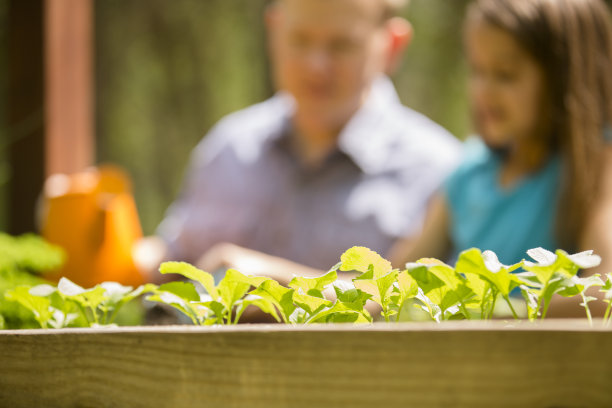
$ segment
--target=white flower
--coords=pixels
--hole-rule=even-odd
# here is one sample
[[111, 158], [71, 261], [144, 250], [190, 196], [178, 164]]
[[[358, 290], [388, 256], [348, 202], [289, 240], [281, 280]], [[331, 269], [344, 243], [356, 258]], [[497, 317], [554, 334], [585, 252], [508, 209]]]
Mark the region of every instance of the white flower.
[[[528, 255], [534, 259], [537, 263], [534, 263], [529, 261], [525, 261], [525, 265], [528, 267], [537, 266], [544, 266], [542, 267], [553, 265], [557, 259], [557, 255], [543, 248], [535, 248], [527, 251]], [[601, 263], [601, 257], [594, 255], [592, 250], [589, 250], [567, 256], [574, 264], [583, 269], [595, 267]]]
[[50, 295], [55, 292], [56, 288], [50, 285], [46, 284], [43, 284], [32, 287], [29, 291], [29, 293], [34, 296], [46, 297]]
[[482, 257], [486, 267], [490, 271], [494, 273], [499, 272], [503, 268], [508, 268], [508, 266], [501, 264], [496, 254], [489, 250], [487, 250], [482, 253]]
[[569, 255], [569, 259], [581, 268], [585, 269], [595, 267], [601, 264], [601, 257], [597, 255], [594, 255], [592, 250], [587, 250], [589, 251], [584, 251], [573, 255]]
[[99, 285], [105, 289], [105, 294], [109, 297], [115, 302], [119, 301], [132, 290], [132, 286], [124, 286], [116, 282], [104, 282]]
[[57, 288], [60, 293], [66, 296], [74, 296], [82, 294], [85, 292], [85, 289], [66, 278], [62, 277], [59, 282]]
[[529, 261], [525, 261], [525, 265], [529, 267], [534, 266], [550, 266], [555, 262], [557, 258], [556, 254], [545, 249], [540, 247], [532, 249], [527, 251], [527, 254], [537, 262], [535, 263]]

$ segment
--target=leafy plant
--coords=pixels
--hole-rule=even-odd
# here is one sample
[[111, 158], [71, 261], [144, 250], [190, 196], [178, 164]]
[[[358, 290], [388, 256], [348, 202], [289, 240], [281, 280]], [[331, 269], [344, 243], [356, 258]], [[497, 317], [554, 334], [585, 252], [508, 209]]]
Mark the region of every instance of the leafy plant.
[[[247, 307], [253, 306], [272, 316], [276, 321], [293, 324], [332, 323], [349, 322], [364, 323], [373, 322], [368, 303], [379, 305], [381, 318], [388, 322], [399, 321], [401, 313], [409, 305], [415, 306], [435, 321], [470, 319], [489, 319], [493, 317], [497, 300], [504, 299], [515, 319], [519, 317], [510, 298], [520, 290], [527, 303], [527, 317], [532, 321], [545, 318], [553, 296], [580, 297], [588, 319], [592, 321], [589, 304], [596, 299], [586, 293], [590, 288], [599, 287], [608, 306], [604, 318], [607, 325], [612, 315], [612, 274], [607, 274], [605, 283], [598, 274], [587, 277], [578, 276], [579, 270], [597, 266], [601, 259], [590, 251], [572, 255], [560, 250], [553, 253], [540, 248], [528, 251], [533, 261], [524, 261], [511, 265], [503, 265], [493, 252], [471, 249], [461, 253], [454, 268], [436, 259], [421, 259], [400, 269], [393, 269], [390, 263], [374, 251], [364, 247], [353, 247], [342, 254], [340, 262], [324, 275], [314, 278], [295, 276], [286, 287], [267, 277], [248, 276], [230, 268], [217, 286], [212, 275], [189, 264], [181, 262], [166, 262], [161, 265], [160, 274], [179, 274], [188, 281], [176, 281], [157, 286], [148, 283], [135, 289], [107, 281], [87, 290], [64, 278], [55, 286], [44, 284], [32, 286], [21, 285], [5, 292], [5, 298], [22, 306], [41, 328], [56, 328], [70, 326], [102, 326], [112, 324], [122, 306], [144, 293], [148, 300], [169, 305], [187, 316], [196, 325], [229, 325], [238, 323]], [[338, 280], [338, 271], [356, 273], [352, 280]], [[0, 313], [0, 326], [4, 322]]]
[[356, 271], [362, 273], [353, 280], [355, 288], [369, 295], [371, 300], [378, 304], [382, 309], [382, 315], [386, 321], [390, 321], [391, 317], [398, 313], [398, 305], [393, 301], [398, 296], [391, 296], [394, 294], [393, 289], [394, 284], [397, 280], [398, 271], [393, 269], [390, 263], [375, 252], [365, 247], [353, 247], [344, 253], [341, 258], [341, 263], [339, 267], [340, 271]]
[[[520, 286], [522, 282], [513, 272], [522, 266], [522, 262], [509, 266], [501, 264], [495, 254], [489, 250], [482, 253], [477, 249], [471, 249], [461, 253], [457, 263], [457, 271], [466, 277], [466, 286], [471, 287], [473, 292], [477, 294], [476, 299], [483, 319], [490, 318], [493, 313], [498, 295], [502, 297], [507, 303], [514, 317], [519, 318], [510, 300], [510, 294], [515, 288]], [[481, 279], [484, 282], [478, 282], [476, 277]]]
[[556, 294], [569, 297], [578, 295], [582, 297], [589, 321], [591, 317], [588, 302], [594, 299], [585, 297], [585, 292], [589, 287], [602, 285], [598, 275], [582, 280], [576, 276], [579, 270], [593, 267], [600, 264], [601, 258], [589, 251], [571, 255], [562, 250], [558, 250], [554, 253], [541, 248], [537, 248], [528, 251], [528, 255], [537, 262], [523, 261], [522, 266], [528, 273], [523, 274], [523, 283], [521, 289], [528, 305], [529, 319], [533, 321], [540, 316], [541, 320], [546, 316], [552, 297]]
[[41, 328], [59, 328], [71, 326], [80, 327], [93, 327], [111, 325], [123, 305], [144, 293], [155, 290], [156, 286], [151, 284], [143, 285], [134, 290], [130, 287], [123, 286], [115, 282], [105, 282], [90, 289], [85, 289], [63, 277], [56, 287], [48, 284], [39, 285], [32, 287], [20, 286], [5, 293], [6, 299], [18, 303], [23, 307], [31, 312]]
[[58, 268], [62, 265], [65, 255], [60, 248], [50, 244], [34, 234], [27, 234], [15, 237], [4, 233], [0, 233], [0, 317], [0, 328], [20, 328], [37, 327], [38, 323], [29, 311], [16, 302], [8, 301], [5, 297], [4, 293], [20, 286], [34, 286], [45, 283], [44, 273]]
[[[161, 274], [179, 274], [186, 278], [196, 282], [202, 286], [206, 293], [199, 294], [192, 282], [172, 282], [160, 286], [146, 299], [167, 304], [177, 309], [188, 316], [195, 325], [226, 324], [237, 324], [246, 307], [253, 305], [279, 319], [274, 306], [278, 306], [282, 310], [282, 296], [280, 285], [273, 280], [261, 277], [252, 277], [244, 275], [233, 269], [228, 270], [224, 278], [216, 286], [212, 275], [185, 262], [166, 262], [161, 265], [160, 270]], [[252, 286], [261, 287], [262, 296], [255, 294], [246, 296]]]
[[222, 280], [216, 286], [212, 275], [186, 263], [178, 262], [166, 262], [159, 267], [162, 274], [175, 273], [200, 284], [206, 292], [201, 294], [197, 292], [195, 286], [189, 282], [175, 282], [162, 285], [146, 299], [167, 304], [177, 309], [188, 316], [195, 325], [226, 324], [237, 324], [247, 307], [252, 305], [274, 317], [278, 322], [304, 324], [319, 322], [360, 321], [371, 321], [369, 314], [364, 309], [366, 295], [353, 287], [348, 288], [339, 284], [334, 288], [337, 298], [334, 302], [325, 298], [324, 293], [337, 279], [336, 271], [332, 270], [320, 278], [295, 277], [287, 288], [270, 278], [246, 276], [233, 269], [228, 270]]
[[40, 275], [47, 271], [49, 271], [59, 268], [64, 262], [65, 255], [62, 249], [45, 241], [40, 237], [34, 234], [26, 234], [16, 237], [0, 232], [0, 270], [4, 271], [9, 270], [15, 270]]
[[600, 292], [604, 293], [604, 300], [608, 305], [604, 314], [603, 320], [606, 325], [608, 325], [610, 321], [611, 316], [612, 304], [612, 274], [608, 273], [606, 276], [606, 280], [600, 289]]
[[[337, 280], [337, 268], [343, 267], [339, 264], [326, 274], [318, 278], [310, 278], [296, 277], [290, 282], [289, 286], [294, 289], [292, 299], [296, 308], [290, 317], [290, 323], [306, 323], [304, 324], [331, 322], [371, 322], [372, 318], [365, 308], [365, 303], [372, 296], [347, 282]], [[334, 300], [326, 299], [325, 292], [333, 287], [333, 294], [337, 298]]]

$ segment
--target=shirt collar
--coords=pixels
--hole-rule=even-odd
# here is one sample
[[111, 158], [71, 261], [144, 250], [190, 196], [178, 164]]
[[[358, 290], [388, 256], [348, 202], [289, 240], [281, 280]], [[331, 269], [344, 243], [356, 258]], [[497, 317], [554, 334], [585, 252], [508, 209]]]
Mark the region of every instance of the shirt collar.
[[388, 156], [386, 152], [389, 146], [390, 139], [394, 137], [393, 129], [386, 119], [401, 102], [391, 81], [388, 77], [384, 76], [375, 80], [366, 101], [345, 126], [339, 136], [338, 145], [339, 149], [353, 160], [356, 165], [366, 174], [378, 172], [384, 166]]
[[[352, 117], [342, 130], [338, 139], [338, 151], [352, 160], [364, 174], [377, 173], [385, 164], [387, 156], [384, 151], [388, 148], [390, 139], [394, 135], [390, 132], [391, 128], [385, 120], [401, 102], [392, 82], [387, 76], [381, 76], [373, 82], [371, 89], [362, 106]], [[274, 143], [286, 149], [286, 138], [291, 131], [291, 115], [295, 107], [295, 102], [291, 96], [285, 92], [279, 91], [276, 96], [284, 107], [286, 114], [281, 129], [273, 138]]]

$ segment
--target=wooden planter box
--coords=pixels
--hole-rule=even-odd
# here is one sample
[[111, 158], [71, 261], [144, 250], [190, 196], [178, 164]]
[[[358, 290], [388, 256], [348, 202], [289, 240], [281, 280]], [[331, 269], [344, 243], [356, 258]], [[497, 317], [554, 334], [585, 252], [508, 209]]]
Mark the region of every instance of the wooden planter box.
[[306, 327], [275, 325], [244, 325], [226, 328], [170, 327], [137, 327], [133, 328], [0, 331], [0, 407], [243, 407], [247, 408], [302, 407], [558, 407], [612, 407], [612, 330], [602, 328], [598, 321], [592, 329], [583, 321], [549, 321], [542, 324], [498, 322], [429, 324], [325, 325]]

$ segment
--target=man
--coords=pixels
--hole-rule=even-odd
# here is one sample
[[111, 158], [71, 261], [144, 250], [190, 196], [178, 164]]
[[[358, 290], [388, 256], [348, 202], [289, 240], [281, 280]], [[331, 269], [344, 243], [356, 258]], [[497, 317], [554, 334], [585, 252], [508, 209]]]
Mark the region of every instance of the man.
[[395, 16], [401, 2], [390, 0], [279, 0], [271, 5], [266, 16], [273, 73], [279, 93], [271, 99], [224, 118], [195, 149], [183, 190], [158, 229], [168, 253], [164, 259], [185, 260], [211, 271], [221, 267], [234, 267], [246, 273], [265, 273], [281, 280], [295, 274], [312, 275], [337, 263], [342, 252], [352, 246], [361, 244], [384, 254], [398, 238], [419, 235], [428, 199], [456, 163], [459, 151], [457, 141], [444, 130], [423, 116], [402, 106], [387, 75], [393, 71], [413, 34], [408, 21]]

